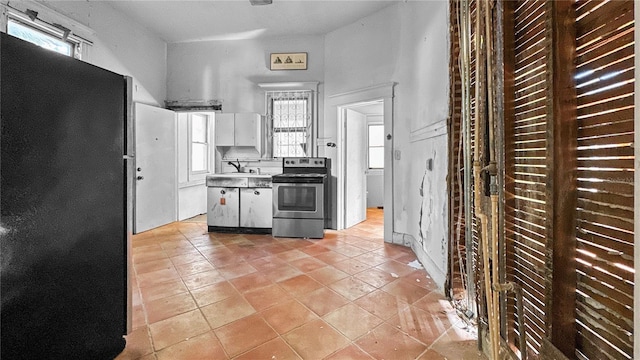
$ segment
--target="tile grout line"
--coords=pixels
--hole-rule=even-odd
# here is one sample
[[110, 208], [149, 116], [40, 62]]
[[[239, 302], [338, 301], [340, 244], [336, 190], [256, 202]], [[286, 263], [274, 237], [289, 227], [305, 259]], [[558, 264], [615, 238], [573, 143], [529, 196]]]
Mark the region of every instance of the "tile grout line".
[[[381, 254], [379, 250], [385, 247], [376, 247], [370, 250], [362, 246], [362, 244], [354, 245], [355, 242], [360, 241], [368, 241], [375, 245], [375, 241], [369, 241], [367, 238], [360, 235], [351, 235], [351, 238], [343, 237], [337, 237], [333, 240], [337, 246], [329, 247], [323, 246], [326, 245], [320, 242], [315, 244], [296, 246], [290, 246], [290, 242], [279, 242], [278, 245], [285, 246], [287, 250], [275, 253], [268, 252], [264, 255], [250, 260], [255, 260], [262, 259], [266, 257], [276, 256], [283, 252], [297, 250], [305, 253], [307, 258], [318, 260], [325, 265], [314, 270], [330, 267], [344, 273], [344, 271], [334, 266], [336, 263], [345, 262], [351, 260], [358, 261], [357, 257], [369, 254], [377, 256], [384, 257], [385, 261], [379, 264], [370, 265], [372, 264], [366, 262], [367, 268], [353, 273], [347, 272], [347, 276], [344, 279], [354, 279], [362, 281], [355, 276], [361, 274], [370, 269], [376, 268], [385, 263], [390, 261], [394, 261], [400, 264], [405, 265], [402, 261], [398, 261], [397, 259], [405, 255], [389, 254], [385, 255]], [[368, 294], [364, 294], [355, 299], [346, 298], [349, 302], [321, 316], [317, 314], [301, 301], [298, 297], [294, 296], [283, 287], [281, 283], [298, 276], [304, 275], [312, 279], [317, 283], [321, 285], [319, 289], [325, 288], [337, 294], [342, 297], [344, 296], [332, 289], [329, 285], [334, 283], [343, 279], [336, 280], [326, 284], [317, 280], [309, 274], [313, 271], [305, 271], [294, 266], [293, 267], [301, 272], [301, 274], [277, 281], [270, 280], [270, 283], [278, 285], [278, 288], [290, 295], [292, 299], [314, 315], [318, 319], [329, 325], [332, 329], [349, 340], [348, 344], [341, 348], [326, 356], [329, 357], [334, 354], [347, 348], [352, 345], [367, 354], [369, 354], [355, 343], [357, 341], [367, 334], [384, 324], [397, 328], [387, 322], [393, 317], [386, 319], [381, 319], [382, 322], [358, 337], [357, 339], [352, 340], [339, 330], [325, 320], [324, 317], [342, 307], [351, 304], [359, 306], [353, 302], [367, 295]], [[337, 262], [328, 263], [315, 257], [321, 253], [308, 253], [301, 250], [309, 246], [313, 246], [315, 245], [321, 246], [330, 251], [345, 256], [345, 259]], [[190, 294], [191, 299], [194, 301], [201, 315], [206, 321], [210, 331], [213, 332], [219, 342], [220, 340], [208, 320], [204, 315], [202, 308], [195, 299], [193, 292], [194, 289], [189, 288], [184, 281], [183, 274], [178, 273], [181, 283], [186, 287]], [[195, 248], [196, 252], [201, 256], [215, 269], [219, 271], [220, 268], [215, 266], [211, 259], [204, 254], [200, 247], [192, 242], [192, 238], [183, 231], [177, 230], [182, 235], [183, 239], [188, 241], [191, 247]], [[274, 306], [278, 306], [275, 303], [274, 305], [261, 311], [257, 311], [254, 307], [255, 314], [259, 315], [262, 320], [266, 322], [269, 327], [276, 333], [278, 338], [285, 342], [290, 349], [299, 356], [291, 346], [273, 327], [263, 316], [264, 311]], [[246, 300], [245, 293], [240, 292], [239, 288], [231, 282], [234, 279], [243, 277], [250, 274], [243, 274], [243, 275], [235, 277], [231, 279], [224, 276], [224, 282], [228, 284]], [[381, 290], [391, 296], [397, 297], [397, 296], [382, 289], [384, 287], [395, 282], [399, 282], [396, 278], [390, 282], [377, 286], [375, 284], [371, 284], [365, 281], [364, 282], [377, 290]], [[219, 240], [215, 241], [221, 241], [221, 245], [228, 249], [230, 245], [236, 245], [242, 241], [227, 240], [229, 241]], [[173, 268], [177, 273], [177, 269], [173, 259], [172, 258], [176, 256], [168, 256], [167, 250], [161, 244], [160, 246], [163, 252], [171, 262]], [[139, 292], [139, 297], [143, 300], [142, 302], [143, 310], [145, 314], [145, 322], [148, 328], [147, 332], [150, 336], [150, 329], [146, 312], [146, 305]], [[359, 249], [357, 254], [344, 250], [341, 252], [340, 243], [344, 246], [350, 246]], [[401, 329], [398, 329], [398, 331], [426, 346], [423, 342], [415, 338]], [[243, 258], [243, 261], [253, 268], [256, 272], [260, 273], [260, 270], [250, 263], [247, 259]], [[443, 333], [430, 345], [427, 348], [422, 354], [430, 349], [433, 344], [445, 334]], [[287, 265], [292, 266], [291, 262], [296, 261], [290, 259], [284, 261]], [[410, 306], [419, 301], [433, 291], [433, 290], [426, 295], [408, 305]], [[265, 342], [243, 353], [243, 354], [252, 350], [265, 344]], [[295, 328], [289, 330], [289, 332], [305, 325], [303, 324]], [[251, 238], [246, 240], [253, 242], [258, 240]], [[407, 275], [401, 277], [400, 281], [409, 281], [403, 278]], [[415, 286], [428, 290], [424, 287], [413, 284]], [[389, 270], [378, 269], [385, 272], [389, 272]], [[357, 241], [349, 240], [348, 239], [357, 239]], [[223, 346], [226, 355], [229, 356], [226, 351]], [[152, 350], [156, 347], [152, 345]], [[138, 291], [140, 292], [140, 288], [138, 286]], [[296, 259], [301, 261], [302, 258]], [[156, 356], [155, 350], [153, 355]], [[450, 326], [447, 331], [452, 328]], [[243, 355], [239, 354], [236, 357]], [[361, 250], [365, 250], [360, 253]], [[255, 272], [251, 272], [252, 275]], [[363, 309], [363, 310], [368, 312], [367, 310]], [[376, 315], [372, 314], [372, 315], [377, 317]], [[172, 249], [177, 249], [178, 247]], [[152, 337], [151, 340], [153, 342]]]

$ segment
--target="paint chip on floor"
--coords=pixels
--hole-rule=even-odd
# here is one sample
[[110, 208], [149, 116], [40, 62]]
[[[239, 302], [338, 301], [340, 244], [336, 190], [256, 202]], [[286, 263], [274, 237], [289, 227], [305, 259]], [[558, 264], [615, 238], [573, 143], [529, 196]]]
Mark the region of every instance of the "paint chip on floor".
[[407, 264], [409, 266], [415, 269], [421, 269], [423, 268], [419, 261], [417, 260], [415, 260]]

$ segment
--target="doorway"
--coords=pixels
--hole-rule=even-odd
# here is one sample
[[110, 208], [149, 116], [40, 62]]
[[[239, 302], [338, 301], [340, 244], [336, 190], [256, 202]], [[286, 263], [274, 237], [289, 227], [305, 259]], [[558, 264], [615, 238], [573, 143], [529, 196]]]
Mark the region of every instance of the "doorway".
[[345, 180], [345, 203], [344, 220], [345, 228], [349, 228], [367, 220], [368, 215], [374, 213], [368, 209], [376, 209], [375, 215], [379, 217], [384, 208], [384, 104], [383, 99], [352, 104], [342, 107], [342, 119], [344, 134], [341, 145], [344, 150], [343, 172]]
[[[356, 171], [347, 167], [347, 156], [349, 152], [347, 148], [349, 128], [347, 109], [354, 108], [377, 102], [382, 104], [382, 116], [384, 144], [382, 148], [384, 168], [383, 175], [383, 204], [384, 242], [393, 243], [393, 165], [392, 161], [393, 143], [393, 100], [395, 83], [387, 83], [345, 93], [329, 96], [328, 101], [329, 105], [327, 115], [327, 122], [336, 124], [336, 137], [338, 144], [334, 168], [336, 172], [336, 226], [338, 230], [345, 229], [347, 224], [346, 218], [349, 202], [347, 188], [349, 182], [353, 181], [349, 173]], [[362, 185], [364, 192], [359, 192], [359, 202], [362, 203], [362, 198], [366, 199], [366, 185]], [[364, 169], [358, 168], [364, 178]], [[360, 134], [364, 138], [365, 130], [361, 130]], [[360, 156], [358, 160], [366, 163]], [[363, 208], [366, 215], [366, 204]], [[359, 177], [357, 182], [361, 184]], [[331, 119], [335, 115], [335, 120]]]

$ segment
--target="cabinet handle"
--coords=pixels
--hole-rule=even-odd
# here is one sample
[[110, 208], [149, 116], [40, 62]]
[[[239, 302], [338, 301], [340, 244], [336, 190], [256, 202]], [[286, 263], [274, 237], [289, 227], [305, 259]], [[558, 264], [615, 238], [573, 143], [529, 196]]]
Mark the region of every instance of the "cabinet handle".
[[142, 176], [137, 176], [136, 180], [137, 179], [138, 180], [142, 180], [145, 178]]
[[254, 195], [260, 195], [260, 192], [256, 190], [255, 192], [254, 190]]

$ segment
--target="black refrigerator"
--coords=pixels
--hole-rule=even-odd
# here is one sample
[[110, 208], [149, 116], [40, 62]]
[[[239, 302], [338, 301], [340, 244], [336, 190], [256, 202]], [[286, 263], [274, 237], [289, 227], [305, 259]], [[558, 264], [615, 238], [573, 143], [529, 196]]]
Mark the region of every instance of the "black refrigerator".
[[126, 77], [39, 47], [2, 33], [0, 40], [0, 123], [1, 129], [0, 148], [0, 227], [0, 288], [0, 356], [4, 359], [112, 359], [124, 349], [127, 324], [127, 260], [130, 220], [128, 206], [131, 182], [127, 177], [130, 127], [127, 114], [130, 110]]

